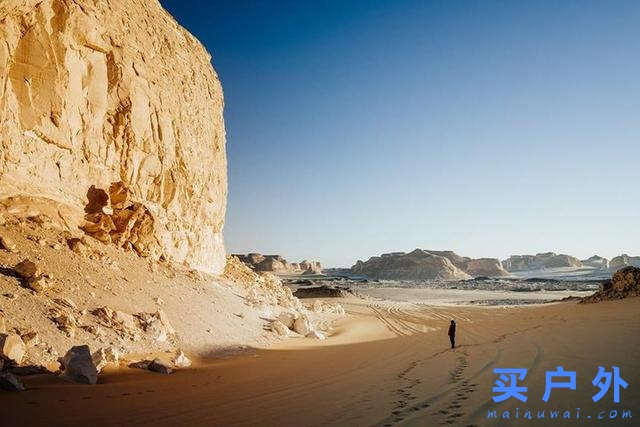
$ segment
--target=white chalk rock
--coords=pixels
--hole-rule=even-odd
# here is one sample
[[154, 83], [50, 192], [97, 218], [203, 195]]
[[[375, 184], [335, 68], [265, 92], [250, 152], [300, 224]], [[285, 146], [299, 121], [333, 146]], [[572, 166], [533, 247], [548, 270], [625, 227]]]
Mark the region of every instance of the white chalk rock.
[[287, 328], [292, 329], [295, 321], [297, 319], [300, 317], [299, 313], [291, 311], [286, 311], [282, 313], [278, 316], [277, 320], [286, 326]]
[[6, 360], [11, 361], [17, 364], [21, 363], [26, 351], [26, 347], [22, 339], [19, 335], [11, 333], [12, 334], [0, 334], [0, 357]]
[[278, 320], [275, 320], [271, 325], [272, 330], [278, 334], [278, 335], [283, 336], [285, 337], [289, 335], [289, 329], [285, 324]]
[[109, 364], [117, 364], [119, 360], [120, 355], [117, 349], [113, 347], [107, 347], [105, 348], [101, 348], [95, 352], [92, 356], [92, 361], [95, 366], [98, 373], [102, 371], [103, 368]]
[[317, 339], [322, 340], [326, 339], [326, 337], [322, 332], [315, 330], [311, 330], [306, 336], [309, 338], [313, 338]]
[[183, 368], [187, 368], [191, 366], [191, 361], [185, 354], [182, 350], [179, 350], [176, 356], [173, 360], [173, 363], [175, 367]]
[[307, 316], [306, 315], [302, 315], [297, 319], [296, 319], [293, 326], [293, 330], [297, 333], [303, 336], [305, 336], [312, 330], [311, 325], [309, 320]]

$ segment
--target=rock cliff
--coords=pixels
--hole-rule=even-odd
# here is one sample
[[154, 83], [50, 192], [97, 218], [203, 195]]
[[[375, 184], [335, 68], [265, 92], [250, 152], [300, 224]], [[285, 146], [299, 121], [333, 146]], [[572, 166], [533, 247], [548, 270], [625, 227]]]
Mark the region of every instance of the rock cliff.
[[350, 270], [356, 274], [361, 274], [374, 279], [399, 280], [418, 280], [441, 279], [447, 280], [460, 279], [467, 279], [471, 277], [468, 274], [456, 267], [448, 258], [419, 249], [417, 249], [407, 254], [385, 254], [384, 256], [372, 257], [365, 262], [359, 260]]
[[0, 141], [0, 206], [15, 213], [21, 209], [32, 215], [35, 208], [53, 210], [66, 227], [76, 230], [81, 227], [94, 237], [134, 250], [142, 255], [188, 263], [192, 268], [219, 274], [226, 264], [222, 235], [226, 205], [227, 183], [222, 87], [204, 47], [166, 12], [156, 0], [98, 1], [92, 0], [5, 0], [0, 3]]
[[582, 265], [581, 261], [574, 257], [563, 254], [556, 254], [552, 252], [542, 253], [534, 255], [513, 255], [509, 258], [502, 261], [502, 264], [507, 271], [511, 272], [533, 270], [566, 267], [581, 267]]
[[609, 260], [605, 258], [601, 257], [597, 255], [595, 255], [585, 260], [581, 260], [581, 263], [585, 266], [601, 269], [608, 269], [609, 267]]
[[624, 254], [614, 258], [610, 261], [609, 267], [612, 271], [616, 271], [627, 266], [640, 267], [640, 257], [635, 257]]
[[321, 274], [323, 270], [320, 262], [304, 260], [298, 263], [290, 263], [280, 255], [264, 255], [257, 253], [250, 253], [246, 255], [236, 254], [234, 256], [254, 270], [261, 272], [270, 272], [284, 274]]

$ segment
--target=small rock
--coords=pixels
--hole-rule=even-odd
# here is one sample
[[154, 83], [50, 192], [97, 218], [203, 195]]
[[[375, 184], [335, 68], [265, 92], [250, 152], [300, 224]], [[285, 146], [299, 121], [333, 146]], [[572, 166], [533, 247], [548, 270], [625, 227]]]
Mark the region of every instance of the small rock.
[[171, 374], [173, 371], [172, 367], [167, 363], [158, 358], [155, 358], [148, 366], [148, 370], [164, 374]]
[[323, 309], [322, 301], [319, 300], [315, 300], [313, 303], [312, 307], [313, 311], [317, 313], [321, 313]]
[[92, 360], [98, 372], [101, 372], [106, 365], [110, 363], [117, 364], [119, 360], [120, 355], [117, 349], [113, 347], [107, 347], [105, 348], [101, 348], [92, 355]]
[[17, 247], [15, 243], [8, 237], [4, 235], [0, 235], [0, 249], [3, 249], [9, 252], [15, 252]]
[[97, 370], [93, 362], [88, 345], [82, 345], [80, 346], [74, 346], [67, 352], [62, 361], [64, 368], [63, 376], [72, 381], [85, 384], [97, 384]]
[[25, 344], [19, 335], [11, 333], [12, 334], [0, 334], [0, 357], [1, 357], [16, 364], [20, 364], [26, 352], [26, 348]]
[[275, 320], [275, 321], [271, 323], [271, 329], [279, 335], [282, 336], [287, 337], [289, 334], [289, 328], [279, 320]]
[[2, 390], [14, 392], [20, 392], [25, 390], [25, 387], [21, 380], [13, 374], [9, 372], [2, 372], [0, 375], [0, 387]]
[[63, 313], [52, 319], [57, 325], [60, 330], [64, 332], [69, 337], [73, 337], [75, 334], [75, 329], [77, 325], [77, 321], [73, 315], [68, 313]]
[[293, 326], [293, 330], [299, 334], [303, 336], [306, 336], [311, 330], [311, 326], [309, 320], [306, 316], [303, 315], [296, 319]]
[[181, 368], [187, 368], [191, 366], [191, 360], [186, 356], [182, 350], [178, 350], [178, 352], [176, 356], [173, 361], [174, 366]]
[[39, 336], [37, 332], [33, 331], [29, 331], [21, 336], [22, 339], [26, 346], [28, 346], [28, 347], [37, 345], [39, 342]]
[[158, 297], [157, 296], [154, 300], [156, 304], [160, 306], [164, 305], [164, 300]]
[[27, 259], [26, 259], [14, 266], [14, 269], [22, 278], [28, 280], [40, 276], [41, 272], [35, 263]]
[[64, 306], [68, 308], [74, 309], [78, 308], [74, 301], [68, 298], [62, 297], [60, 298], [56, 298], [55, 297], [54, 302], [60, 305]]
[[317, 339], [322, 340], [326, 339], [326, 337], [323, 333], [316, 330], [311, 330], [306, 336], [310, 338], [314, 338]]
[[284, 324], [287, 328], [292, 329], [295, 321], [297, 319], [300, 317], [298, 313], [294, 312], [290, 312], [286, 311], [287, 312], [283, 312], [278, 316], [277, 320]]
[[6, 293], [2, 295], [9, 300], [13, 300], [17, 299], [17, 296], [15, 294], [11, 293]]
[[33, 277], [27, 280], [27, 286], [31, 289], [37, 293], [43, 292], [51, 286], [51, 284], [47, 277], [43, 275], [38, 275], [40, 276]]
[[72, 238], [67, 240], [67, 243], [70, 249], [75, 253], [81, 255], [86, 255], [88, 250], [84, 243], [78, 238]]
[[38, 242], [39, 245], [43, 247], [47, 245], [47, 243], [45, 239], [39, 239]]

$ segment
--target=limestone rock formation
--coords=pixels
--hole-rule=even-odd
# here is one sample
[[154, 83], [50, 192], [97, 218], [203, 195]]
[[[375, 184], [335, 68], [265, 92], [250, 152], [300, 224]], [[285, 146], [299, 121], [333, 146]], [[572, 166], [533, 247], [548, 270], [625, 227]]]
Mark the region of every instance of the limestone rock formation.
[[581, 267], [584, 265], [577, 258], [563, 254], [558, 254], [551, 252], [546, 253], [539, 253], [535, 255], [513, 255], [502, 262], [504, 268], [510, 272], [534, 270], [565, 267]]
[[257, 253], [250, 253], [246, 255], [239, 254], [233, 255], [254, 270], [260, 272], [268, 272], [286, 274], [294, 274], [298, 273], [307, 274], [322, 274], [322, 266], [320, 262], [303, 260], [299, 263], [290, 263], [280, 255], [264, 255]]
[[0, 4], [0, 127], [0, 211], [10, 205], [35, 205], [53, 212], [64, 226], [76, 231], [79, 226], [96, 238], [132, 249], [142, 255], [187, 262], [191, 267], [216, 274], [222, 272], [225, 262], [222, 234], [226, 206], [227, 182], [222, 88], [204, 47], [163, 9], [157, 0], [96, 1], [92, 0], [3, 0]]
[[635, 257], [624, 254], [619, 256], [612, 259], [609, 266], [610, 270], [615, 271], [628, 266], [640, 267], [640, 257]]
[[[494, 258], [486, 258], [474, 259], [461, 256], [452, 251], [441, 251], [417, 249], [409, 254], [402, 252], [395, 252], [383, 254], [379, 257], [374, 257], [364, 263], [360, 261], [350, 269], [352, 273], [365, 275], [371, 278], [385, 279], [414, 280], [443, 279], [449, 280], [456, 279], [466, 279], [472, 277], [486, 276], [497, 277], [510, 275], [507, 271], [503, 269], [501, 262]], [[383, 273], [386, 268], [393, 272]], [[411, 262], [417, 265], [411, 266]], [[413, 267], [414, 271], [410, 272]]]
[[352, 267], [351, 271], [356, 274], [361, 274], [376, 279], [401, 280], [417, 280], [440, 279], [450, 280], [455, 279], [467, 279], [471, 277], [468, 274], [456, 267], [448, 258], [419, 249], [417, 249], [407, 254], [381, 257], [373, 257], [365, 262], [359, 261]]
[[468, 274], [474, 277], [487, 276], [487, 277], [508, 276], [509, 274], [503, 267], [501, 262], [495, 258], [480, 258], [478, 259], [471, 259], [466, 262], [463, 270]]
[[591, 267], [599, 269], [603, 269], [605, 270], [609, 268], [609, 260], [605, 258], [601, 257], [597, 255], [595, 255], [585, 260], [581, 260], [581, 263], [585, 266]]
[[613, 276], [611, 280], [603, 283], [599, 291], [585, 298], [580, 302], [589, 303], [625, 298], [629, 297], [640, 296], [640, 268], [628, 266], [617, 271]]

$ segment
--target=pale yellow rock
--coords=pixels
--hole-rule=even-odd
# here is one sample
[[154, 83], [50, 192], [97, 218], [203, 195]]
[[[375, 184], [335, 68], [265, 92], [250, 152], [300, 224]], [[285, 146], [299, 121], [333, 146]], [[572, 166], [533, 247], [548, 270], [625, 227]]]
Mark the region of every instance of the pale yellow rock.
[[[163, 9], [157, 0], [127, 0], [106, 2], [95, 0], [4, 0], [0, 2], [0, 187], [0, 204], [9, 205], [17, 201], [40, 199], [62, 206], [71, 213], [63, 215], [50, 214], [51, 218], [60, 218], [70, 227], [83, 220], [95, 225], [91, 235], [105, 243], [114, 242], [146, 256], [187, 263], [193, 268], [215, 274], [222, 273], [225, 261], [222, 233], [226, 206], [227, 180], [222, 88], [204, 47]], [[91, 188], [107, 193], [112, 185], [121, 182], [127, 193], [111, 198], [96, 211], [99, 217], [83, 218], [92, 200]], [[118, 220], [129, 228], [117, 231]]]
[[0, 356], [6, 360], [11, 361], [17, 364], [21, 362], [26, 352], [26, 347], [23, 341], [19, 335], [11, 333], [12, 334], [0, 334]]
[[8, 237], [6, 236], [0, 235], [0, 249], [3, 249], [9, 252], [13, 252], [16, 250], [16, 246], [14, 242]]

